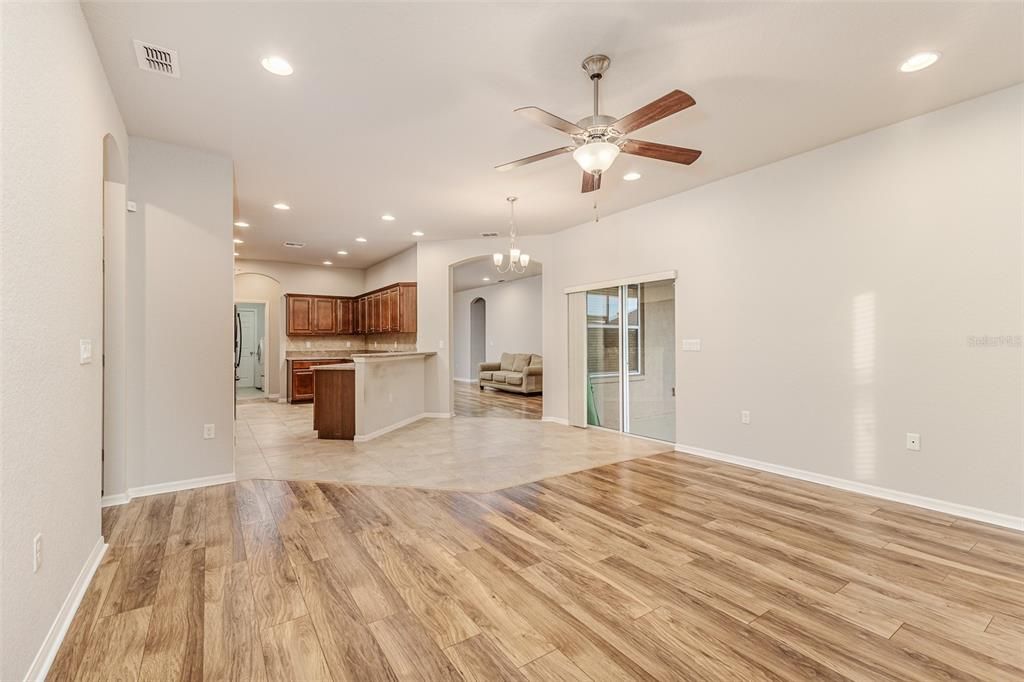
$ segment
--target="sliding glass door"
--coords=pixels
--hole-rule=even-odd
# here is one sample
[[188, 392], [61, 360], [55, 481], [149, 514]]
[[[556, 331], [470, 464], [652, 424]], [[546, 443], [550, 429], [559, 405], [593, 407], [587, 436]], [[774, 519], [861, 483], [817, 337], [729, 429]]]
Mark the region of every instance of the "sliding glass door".
[[675, 440], [674, 280], [663, 280], [587, 291], [587, 372], [588, 424], [670, 442]]

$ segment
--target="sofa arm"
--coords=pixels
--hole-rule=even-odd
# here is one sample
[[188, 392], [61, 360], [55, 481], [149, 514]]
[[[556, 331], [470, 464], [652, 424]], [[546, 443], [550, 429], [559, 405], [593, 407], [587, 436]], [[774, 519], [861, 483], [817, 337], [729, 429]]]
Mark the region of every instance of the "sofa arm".
[[524, 371], [524, 376], [541, 376], [543, 373], [543, 366], [527, 366]]
[[485, 362], [479, 364], [479, 371], [496, 371], [500, 370], [501, 366], [501, 362]]

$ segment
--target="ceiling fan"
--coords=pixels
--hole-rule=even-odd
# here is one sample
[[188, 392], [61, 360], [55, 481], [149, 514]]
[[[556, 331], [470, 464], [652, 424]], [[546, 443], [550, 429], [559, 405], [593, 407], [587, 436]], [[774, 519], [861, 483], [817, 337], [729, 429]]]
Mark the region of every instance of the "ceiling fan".
[[628, 134], [694, 105], [696, 101], [684, 91], [675, 90], [620, 119], [598, 113], [598, 91], [600, 79], [611, 63], [606, 55], [592, 55], [581, 63], [593, 83], [593, 115], [572, 123], [536, 107], [524, 107], [514, 110], [532, 120], [568, 134], [572, 139], [573, 144], [530, 156], [495, 167], [499, 171], [504, 171], [569, 152], [583, 171], [582, 192], [586, 193], [600, 189], [602, 173], [610, 168], [620, 152], [628, 154], [688, 165], [699, 159], [702, 151], [627, 138]]

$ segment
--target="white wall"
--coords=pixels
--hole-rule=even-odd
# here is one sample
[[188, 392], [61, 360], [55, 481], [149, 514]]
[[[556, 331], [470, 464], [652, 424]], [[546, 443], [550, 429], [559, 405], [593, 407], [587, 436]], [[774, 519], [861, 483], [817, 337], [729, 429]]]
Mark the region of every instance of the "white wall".
[[[233, 388], [232, 161], [226, 157], [132, 136], [129, 157], [132, 170], [127, 198], [137, 203], [138, 211], [129, 215], [130, 259], [144, 265], [129, 274], [129, 310], [130, 337], [143, 356], [129, 360], [129, 387], [138, 397], [135, 414], [130, 416], [136, 442], [129, 450], [128, 486], [136, 487], [233, 473]], [[216, 424], [216, 439], [203, 440], [203, 424]]]
[[305, 265], [273, 261], [251, 260], [239, 258], [235, 260], [234, 270], [235, 274], [248, 273], [259, 273], [270, 277], [280, 282], [283, 293], [319, 294], [334, 296], [356, 296], [366, 291], [365, 280], [365, 271], [349, 268]]
[[368, 268], [365, 273], [365, 291], [371, 291], [375, 289], [399, 282], [407, 282], [416, 281], [417, 273], [417, 246], [414, 245], [408, 249]]
[[[111, 132], [123, 153], [127, 148], [125, 130], [77, 3], [0, 3], [0, 56], [2, 200], [0, 204], [0, 325], [0, 680], [20, 680], [26, 675], [80, 572], [100, 539], [101, 429], [102, 366], [97, 357], [91, 364], [79, 365], [79, 339], [92, 339], [97, 353], [102, 346], [102, 229], [103, 135]], [[44, 537], [44, 562], [38, 573], [32, 574], [32, 540], [37, 532]]]
[[477, 298], [484, 298], [486, 302], [486, 361], [498, 361], [503, 352], [542, 354], [542, 276], [535, 276], [493, 285], [455, 292], [453, 302], [453, 340], [455, 378], [464, 380], [475, 379], [476, 373], [470, 362], [471, 348], [470, 310], [472, 301]]
[[[676, 291], [676, 339], [702, 338], [702, 353], [677, 353], [677, 443], [1017, 516], [1023, 515], [1022, 348], [1012, 342], [982, 347], [971, 345], [969, 337], [1022, 335], [1022, 126], [1024, 86], [1018, 86], [863, 135], [556, 234], [545, 268], [545, 414], [566, 417], [566, 286], [674, 269], [680, 273]], [[905, 451], [905, 432], [921, 433], [922, 452]], [[752, 411], [752, 424], [740, 425], [739, 410]]]
[[[488, 257], [493, 253], [494, 240], [479, 239], [419, 243], [417, 253], [418, 311], [417, 318], [417, 348], [421, 351], [436, 351], [437, 355], [428, 357], [426, 377], [427, 411], [433, 413], [452, 413], [452, 383], [454, 364], [453, 348], [451, 343], [453, 326], [452, 266], [481, 257]], [[543, 265], [546, 275], [551, 236], [528, 236], [519, 239], [520, 247]], [[550, 317], [556, 313], [544, 307], [542, 327], [547, 330]], [[549, 282], [547, 277], [541, 277], [546, 302]]]

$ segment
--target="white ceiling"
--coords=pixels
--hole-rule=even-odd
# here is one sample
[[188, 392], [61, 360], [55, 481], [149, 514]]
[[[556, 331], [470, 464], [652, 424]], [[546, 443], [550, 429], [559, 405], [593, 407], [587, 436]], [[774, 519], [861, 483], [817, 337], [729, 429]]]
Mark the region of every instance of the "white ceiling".
[[[410, 246], [412, 230], [424, 230], [426, 239], [448, 239], [507, 229], [506, 195], [519, 195], [517, 210], [522, 234], [552, 232], [592, 219], [594, 195], [580, 195], [580, 172], [568, 155], [499, 174], [494, 165], [566, 144], [568, 138], [513, 114], [514, 108], [533, 104], [572, 121], [589, 114], [591, 91], [579, 62], [590, 53], [604, 52], [613, 59], [602, 85], [602, 111], [621, 116], [677, 87], [693, 95], [696, 106], [644, 129], [637, 138], [702, 149], [705, 154], [691, 167], [622, 155], [596, 195], [602, 215], [615, 212], [1024, 80], [1021, 3], [830, 2], [582, 3], [85, 3], [85, 12], [129, 133], [224, 153], [234, 158], [241, 217], [253, 225], [244, 232], [243, 257], [365, 267]], [[138, 70], [131, 39], [146, 40], [179, 51], [181, 80]], [[924, 49], [942, 51], [943, 59], [929, 70], [903, 75], [896, 68], [907, 56]], [[290, 59], [296, 74], [283, 79], [263, 71], [258, 59], [274, 53]], [[641, 181], [625, 183], [620, 176], [631, 169], [643, 173]], [[302, 251], [282, 248], [282, 240], [306, 241]], [[293, 206], [287, 214], [270, 208], [278, 200]], [[384, 212], [396, 215], [395, 223], [381, 222]]]
[[[535, 276], [542, 274], [542, 264], [533, 259], [523, 273], [510, 272], [503, 274], [497, 273], [490, 258], [485, 257], [461, 263], [453, 268], [453, 290], [457, 292], [485, 286], [492, 286], [504, 282]], [[489, 277], [490, 281], [484, 281], [483, 277]]]

